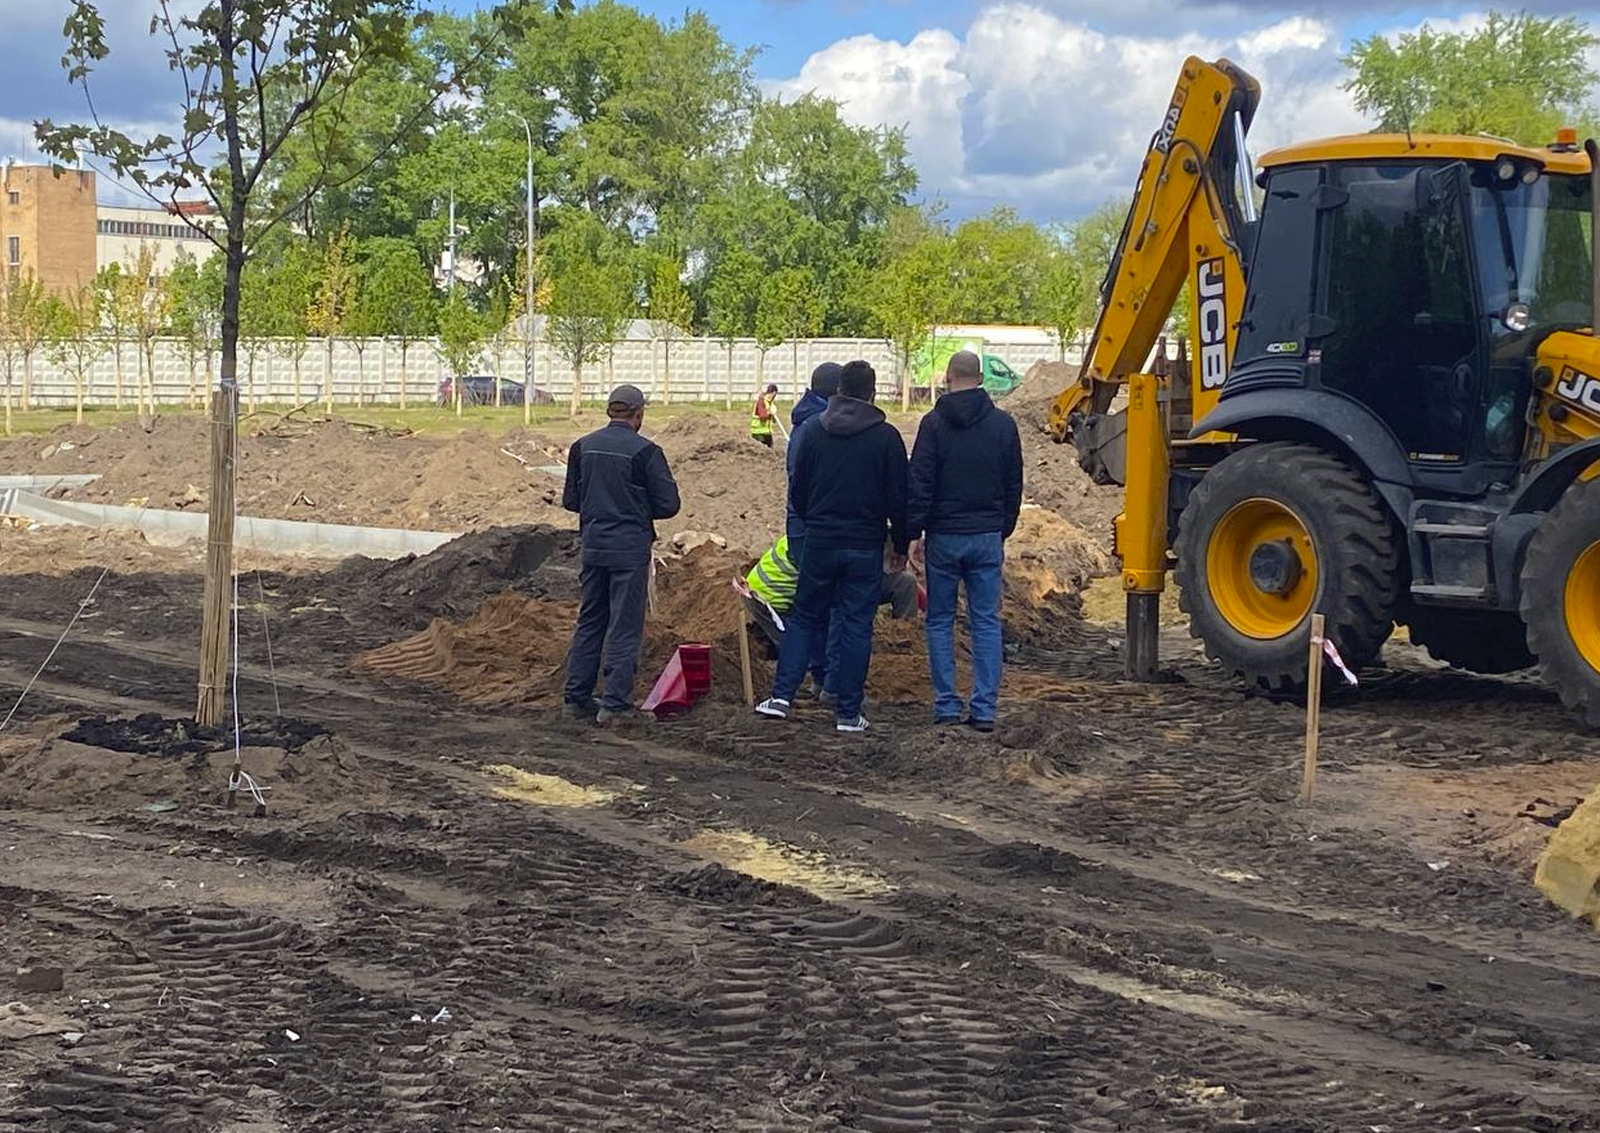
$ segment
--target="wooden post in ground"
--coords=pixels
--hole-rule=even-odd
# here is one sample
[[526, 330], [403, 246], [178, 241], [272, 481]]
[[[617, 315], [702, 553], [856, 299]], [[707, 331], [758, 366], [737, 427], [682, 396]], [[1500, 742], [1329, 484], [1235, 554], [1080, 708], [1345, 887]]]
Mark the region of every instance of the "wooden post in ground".
[[751, 654], [749, 638], [749, 619], [741, 601], [737, 609], [738, 636], [743, 694], [747, 705], [753, 707], [755, 702]]
[[1307, 689], [1307, 711], [1301, 799], [1302, 804], [1310, 804], [1314, 798], [1320, 730], [1320, 715], [1323, 668], [1323, 646], [1326, 629], [1324, 615], [1315, 612], [1312, 616], [1308, 660]]
[[226, 703], [232, 597], [235, 476], [235, 444], [238, 414], [238, 385], [225, 382], [212, 392], [210, 423], [211, 469], [206, 569], [204, 585], [200, 675], [195, 720], [203, 726], [218, 726], [222, 721]]

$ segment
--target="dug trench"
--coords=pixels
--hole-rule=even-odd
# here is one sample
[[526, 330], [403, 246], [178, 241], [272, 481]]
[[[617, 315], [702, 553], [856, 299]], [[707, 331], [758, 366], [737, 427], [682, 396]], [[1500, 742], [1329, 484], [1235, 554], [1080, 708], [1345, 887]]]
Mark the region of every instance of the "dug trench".
[[[232, 737], [175, 735], [170, 726], [192, 706], [193, 574], [110, 572], [0, 741], [0, 940], [5, 954], [64, 968], [61, 992], [8, 992], [42, 1034], [0, 1041], [0, 1130], [574, 1129], [1572, 1130], [1600, 1128], [1600, 941], [1540, 899], [1508, 831], [1539, 839], [1544, 806], [1568, 804], [1589, 740], [1532, 683], [1444, 674], [1397, 644], [1360, 694], [1329, 707], [1319, 804], [1295, 806], [1298, 706], [1243, 696], [1170, 641], [1171, 679], [1153, 687], [1120, 682], [1115, 631], [1082, 622], [1070, 592], [1024, 570], [1007, 601], [1013, 660], [1005, 725], [992, 739], [929, 726], [919, 703], [917, 635], [890, 628], [874, 674], [874, 733], [838, 738], [818, 716], [775, 725], [749, 717], [725, 659], [709, 703], [643, 733], [603, 734], [562, 720], [549, 704], [572, 595], [571, 540], [538, 529], [477, 534], [422, 560], [291, 574], [244, 576], [240, 686], [248, 761], [268, 790], [265, 818], [223, 804]], [[0, 702], [10, 707], [100, 572], [12, 574], [0, 626]], [[688, 634], [731, 658], [733, 557], [706, 546], [662, 567], [649, 664]], [[94, 717], [155, 714], [129, 736]]]

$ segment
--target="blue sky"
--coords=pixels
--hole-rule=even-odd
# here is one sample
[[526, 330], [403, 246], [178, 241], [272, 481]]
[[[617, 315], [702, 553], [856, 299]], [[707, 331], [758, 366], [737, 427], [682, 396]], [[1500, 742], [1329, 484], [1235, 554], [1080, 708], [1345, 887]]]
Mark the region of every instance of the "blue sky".
[[[786, 98], [813, 91], [839, 100], [847, 118], [862, 125], [905, 128], [926, 197], [942, 199], [958, 217], [1004, 204], [1040, 221], [1069, 220], [1130, 189], [1146, 143], [1166, 103], [1178, 67], [1185, 55], [1228, 56], [1260, 78], [1264, 105], [1252, 134], [1253, 149], [1369, 127], [1340, 86], [1344, 75], [1337, 58], [1357, 38], [1414, 29], [1426, 20], [1447, 28], [1471, 27], [1484, 10], [1471, 2], [1419, 5], [1398, 0], [831, 0], [640, 0], [636, 5], [666, 21], [680, 19], [687, 5], [703, 8], [735, 45], [761, 48], [756, 70], [767, 92]], [[0, 156], [38, 159], [31, 143], [33, 118], [81, 119], [83, 96], [66, 85], [59, 66], [61, 25], [69, 0], [0, 0], [0, 26], [6, 27], [7, 66], [0, 70]], [[171, 129], [174, 114], [172, 78], [145, 27], [156, 0], [100, 0], [115, 52], [97, 80], [103, 110], [122, 126]], [[1505, 7], [1589, 18], [1600, 28], [1600, 0], [1581, 5], [1529, 0]], [[440, 0], [460, 11], [488, 0]], [[203, 0], [175, 0], [185, 8]]]

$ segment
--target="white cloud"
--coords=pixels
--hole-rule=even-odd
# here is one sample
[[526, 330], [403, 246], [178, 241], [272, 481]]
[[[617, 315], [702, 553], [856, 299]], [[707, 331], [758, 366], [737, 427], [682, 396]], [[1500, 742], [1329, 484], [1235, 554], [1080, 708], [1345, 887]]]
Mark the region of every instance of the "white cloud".
[[1174, 27], [1166, 34], [1116, 34], [1053, 13], [1038, 5], [1010, 0], [981, 9], [962, 39], [944, 30], [923, 31], [906, 44], [865, 36], [843, 40], [812, 56], [795, 79], [768, 85], [786, 97], [810, 90], [840, 100], [847, 119], [862, 125], [904, 126], [928, 196], [946, 199], [961, 213], [1008, 204], [1039, 220], [1069, 219], [1130, 190], [1185, 56], [1229, 57], [1259, 78], [1265, 95], [1251, 139], [1257, 152], [1292, 140], [1367, 128], [1340, 84], [1336, 31], [1326, 22], [1298, 15], [1238, 36], [1209, 35]]

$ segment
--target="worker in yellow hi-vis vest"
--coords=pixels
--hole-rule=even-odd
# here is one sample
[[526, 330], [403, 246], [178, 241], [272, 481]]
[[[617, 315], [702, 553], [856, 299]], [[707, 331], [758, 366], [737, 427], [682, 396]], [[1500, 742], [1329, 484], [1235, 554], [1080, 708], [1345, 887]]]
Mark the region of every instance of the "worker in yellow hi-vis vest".
[[[747, 573], [746, 582], [749, 594], [742, 599], [755, 624], [772, 648], [768, 651], [774, 656], [781, 645], [785, 631], [784, 619], [793, 607], [798, 587], [799, 565], [792, 559], [787, 536], [782, 536]], [[885, 572], [878, 605], [888, 607], [892, 618], [905, 619], [917, 616], [922, 600], [921, 588], [915, 575], [909, 569], [898, 573]], [[827, 664], [812, 666], [813, 692], [827, 699], [831, 690], [827, 689]]]
[[758, 396], [753, 407], [750, 422], [750, 430], [752, 438], [769, 448], [774, 445], [775, 410], [778, 388], [776, 384], [770, 384]]

